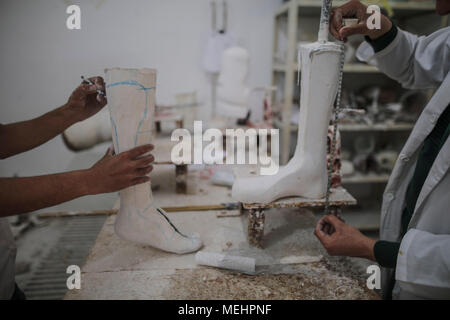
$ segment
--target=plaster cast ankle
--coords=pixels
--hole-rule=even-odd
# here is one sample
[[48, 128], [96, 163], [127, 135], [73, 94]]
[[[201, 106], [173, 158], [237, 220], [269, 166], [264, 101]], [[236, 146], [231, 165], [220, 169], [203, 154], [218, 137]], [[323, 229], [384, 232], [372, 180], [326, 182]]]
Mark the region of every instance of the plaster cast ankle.
[[334, 101], [336, 97], [339, 71], [340, 46], [330, 42], [325, 43], [314, 43], [306, 45], [300, 47], [302, 72], [301, 77], [301, 93], [298, 137], [296, 150], [294, 156], [285, 167], [281, 167], [277, 174], [272, 176], [242, 177], [237, 177], [233, 185], [232, 194], [233, 198], [244, 203], [268, 203], [280, 198], [291, 196], [295, 196], [311, 198], [323, 198], [326, 192], [327, 178], [326, 149], [328, 126]]

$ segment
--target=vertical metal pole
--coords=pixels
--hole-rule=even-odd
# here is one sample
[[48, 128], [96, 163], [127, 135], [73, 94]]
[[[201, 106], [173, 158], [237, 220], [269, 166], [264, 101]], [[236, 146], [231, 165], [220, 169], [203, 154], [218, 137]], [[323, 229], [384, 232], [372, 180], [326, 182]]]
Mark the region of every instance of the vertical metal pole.
[[288, 15], [288, 47], [285, 68], [285, 74], [284, 103], [282, 117], [282, 142], [281, 163], [286, 164], [289, 159], [291, 134], [291, 116], [295, 81], [295, 62], [297, 55], [297, 32], [298, 10], [298, 4], [296, 0], [291, 0], [289, 4]]

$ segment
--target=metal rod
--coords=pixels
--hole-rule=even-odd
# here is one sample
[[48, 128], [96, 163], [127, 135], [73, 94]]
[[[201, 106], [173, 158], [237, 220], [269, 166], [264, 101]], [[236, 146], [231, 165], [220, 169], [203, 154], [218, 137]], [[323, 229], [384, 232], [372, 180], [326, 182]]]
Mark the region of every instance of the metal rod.
[[324, 42], [328, 41], [329, 29], [330, 18], [332, 6], [332, 0], [322, 0], [322, 6], [321, 10], [320, 23], [318, 37], [318, 41], [320, 42]]

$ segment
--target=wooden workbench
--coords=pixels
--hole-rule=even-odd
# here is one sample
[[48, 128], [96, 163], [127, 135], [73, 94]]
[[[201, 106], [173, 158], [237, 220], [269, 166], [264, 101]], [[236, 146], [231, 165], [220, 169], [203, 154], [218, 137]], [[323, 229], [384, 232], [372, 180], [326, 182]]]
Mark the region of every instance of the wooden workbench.
[[291, 266], [295, 270], [288, 272], [266, 272], [253, 275], [248, 275], [196, 265], [193, 254], [179, 255], [167, 253], [150, 247], [141, 246], [119, 239], [114, 232], [115, 216], [109, 216], [99, 235], [82, 269], [81, 289], [69, 291], [65, 299], [378, 299], [377, 295], [365, 287], [364, 271], [358, 274], [356, 265], [349, 259], [327, 257], [313, 233], [315, 218], [310, 212], [287, 212], [287, 209], [280, 209], [269, 217], [267, 223], [270, 227], [266, 235], [266, 249], [248, 248], [245, 234], [246, 220], [241, 216], [218, 219], [215, 212], [170, 213], [170, 219], [183, 230], [199, 232], [204, 243], [203, 250], [213, 252], [236, 252], [250, 256], [256, 257], [257, 263], [262, 263], [283, 257], [295, 255], [324, 256], [319, 262]]
[[[266, 217], [265, 249], [250, 247], [247, 240], [248, 219], [243, 215], [223, 216], [217, 211], [168, 212], [170, 219], [184, 232], [198, 232], [204, 243], [203, 250], [213, 252], [228, 252], [235, 255], [242, 255], [255, 258], [258, 265], [270, 265], [269, 270], [252, 275], [248, 275], [196, 265], [193, 254], [180, 255], [167, 253], [150, 247], [140, 246], [118, 238], [114, 231], [115, 215], [109, 216], [101, 230], [82, 270], [81, 289], [69, 291], [65, 299], [378, 299], [377, 295], [365, 287], [365, 270], [358, 273], [354, 262], [348, 259], [336, 259], [327, 256], [319, 242], [313, 235], [316, 219], [312, 213], [304, 209], [267, 209], [271, 212]], [[231, 201], [230, 188], [211, 186], [196, 169], [189, 172], [188, 195], [173, 195], [174, 173], [170, 166], [158, 166], [152, 174], [152, 183], [160, 187], [154, 191], [154, 198], [163, 206], [205, 205]], [[322, 257], [319, 262], [290, 266], [287, 271], [280, 270], [277, 261], [286, 256], [306, 256]]]

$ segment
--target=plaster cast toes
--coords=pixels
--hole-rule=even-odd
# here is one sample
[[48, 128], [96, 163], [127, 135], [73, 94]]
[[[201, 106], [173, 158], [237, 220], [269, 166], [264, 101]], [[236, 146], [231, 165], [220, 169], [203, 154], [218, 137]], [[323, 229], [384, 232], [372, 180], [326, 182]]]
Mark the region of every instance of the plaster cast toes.
[[167, 226], [168, 230], [162, 231], [166, 233], [165, 235], [166, 241], [162, 242], [160, 241], [154, 246], [166, 251], [179, 254], [184, 254], [194, 252], [199, 250], [203, 245], [199, 235], [195, 233], [190, 233], [186, 234], [179, 231], [165, 215], [165, 217], [170, 225]]

